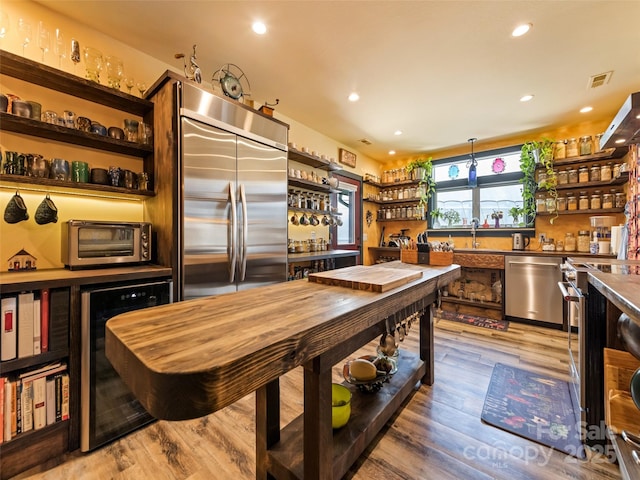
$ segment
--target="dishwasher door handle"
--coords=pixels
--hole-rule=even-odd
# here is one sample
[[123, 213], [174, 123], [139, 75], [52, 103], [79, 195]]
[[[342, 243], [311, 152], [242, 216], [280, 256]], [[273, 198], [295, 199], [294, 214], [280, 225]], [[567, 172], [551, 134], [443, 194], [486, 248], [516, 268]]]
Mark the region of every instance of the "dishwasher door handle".
[[513, 265], [532, 266], [541, 266], [558, 267], [561, 265], [557, 263], [539, 262], [541, 263], [533, 262], [522, 262], [508, 261], [509, 265]]

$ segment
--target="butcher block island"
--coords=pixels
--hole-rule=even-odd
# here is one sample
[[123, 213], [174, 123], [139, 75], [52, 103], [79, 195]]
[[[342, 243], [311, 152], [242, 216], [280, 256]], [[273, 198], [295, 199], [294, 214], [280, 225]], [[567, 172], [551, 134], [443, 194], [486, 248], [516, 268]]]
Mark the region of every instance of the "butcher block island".
[[[434, 382], [433, 321], [432, 308], [439, 289], [460, 277], [460, 267], [456, 265], [437, 267], [392, 262], [368, 267], [358, 266], [337, 270], [342, 277], [347, 274], [357, 287], [299, 280], [121, 314], [108, 321], [106, 332], [106, 356], [146, 409], [158, 419], [181, 420], [201, 417], [230, 405], [249, 393], [256, 392], [256, 477], [260, 479], [338, 479], [342, 476], [420, 382], [430, 385]], [[364, 393], [345, 381], [353, 396], [351, 417], [346, 426], [333, 431], [331, 419], [332, 367], [406, 317], [420, 315], [418, 332], [420, 339], [419, 355], [400, 349], [397, 371], [378, 393]], [[304, 413], [281, 430], [279, 377], [300, 365], [304, 370]], [[375, 277], [376, 288], [366, 288], [366, 282]], [[385, 285], [385, 272], [393, 286]]]

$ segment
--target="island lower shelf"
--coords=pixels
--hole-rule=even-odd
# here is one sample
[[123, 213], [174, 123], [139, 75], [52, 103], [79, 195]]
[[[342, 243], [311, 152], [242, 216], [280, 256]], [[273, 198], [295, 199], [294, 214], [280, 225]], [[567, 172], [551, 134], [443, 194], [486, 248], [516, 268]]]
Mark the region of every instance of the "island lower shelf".
[[[352, 411], [350, 419], [346, 426], [333, 431], [333, 446], [332, 450], [333, 466], [333, 478], [341, 478], [372, 441], [386, 423], [398, 410], [406, 398], [415, 390], [417, 385], [426, 373], [426, 365], [417, 354], [400, 350], [398, 370], [388, 382], [377, 393], [362, 393], [357, 387], [346, 382], [342, 383], [352, 391]], [[301, 447], [303, 443], [304, 415], [300, 415], [280, 431], [280, 441], [267, 451], [271, 473], [277, 478], [293, 478], [302, 480], [304, 476], [303, 454]]]

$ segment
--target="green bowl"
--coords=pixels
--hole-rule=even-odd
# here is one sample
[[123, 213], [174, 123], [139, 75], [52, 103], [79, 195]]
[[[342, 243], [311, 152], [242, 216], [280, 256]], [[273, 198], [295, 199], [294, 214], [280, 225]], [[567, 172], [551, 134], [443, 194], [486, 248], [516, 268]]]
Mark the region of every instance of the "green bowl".
[[332, 426], [335, 430], [346, 425], [350, 417], [351, 409], [351, 397], [352, 395], [349, 389], [342, 385], [334, 383], [332, 385]]

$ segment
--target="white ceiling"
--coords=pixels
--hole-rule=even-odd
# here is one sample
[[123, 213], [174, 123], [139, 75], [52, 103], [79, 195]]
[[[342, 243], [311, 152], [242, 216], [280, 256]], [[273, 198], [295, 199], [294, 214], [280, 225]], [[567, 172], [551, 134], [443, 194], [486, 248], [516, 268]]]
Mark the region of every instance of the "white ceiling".
[[[210, 86], [212, 74], [226, 63], [238, 64], [250, 81], [252, 98], [260, 102], [280, 100], [277, 111], [375, 159], [385, 162], [391, 149], [403, 156], [466, 144], [471, 136], [481, 141], [547, 128], [574, 124], [589, 119], [577, 111], [587, 104], [594, 108], [590, 118], [612, 118], [630, 92], [640, 91], [640, 1], [512, 1], [313, 1], [153, 1], [117, 0], [46, 1], [42, 4], [170, 64], [183, 65], [173, 55], [179, 52], [189, 53], [192, 44], [197, 44], [197, 59], [203, 73], [203, 83]], [[595, 89], [588, 89], [589, 76], [613, 70], [611, 82]], [[510, 30], [522, 22], [534, 24], [529, 35], [512, 39]], [[251, 32], [251, 23], [260, 18], [269, 29], [263, 37]], [[351, 90], [360, 93], [360, 101], [352, 104], [346, 100]], [[531, 102], [521, 103], [518, 98], [527, 93], [536, 95]], [[360, 142], [364, 137], [373, 143], [369, 147]]]

